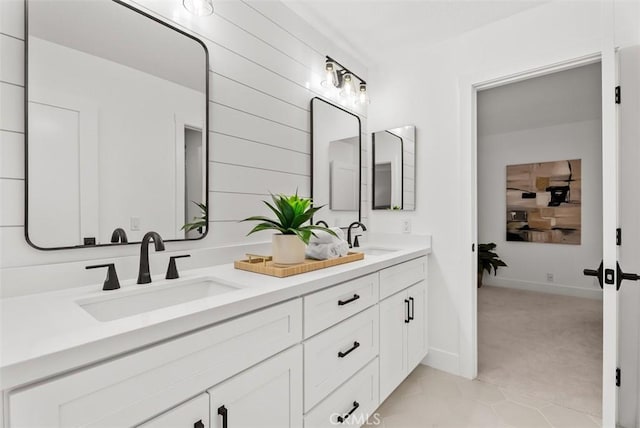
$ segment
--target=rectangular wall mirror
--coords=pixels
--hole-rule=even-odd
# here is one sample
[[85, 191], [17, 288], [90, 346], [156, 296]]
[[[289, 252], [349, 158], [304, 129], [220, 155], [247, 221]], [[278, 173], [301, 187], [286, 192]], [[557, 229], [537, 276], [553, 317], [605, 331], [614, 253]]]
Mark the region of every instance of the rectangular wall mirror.
[[312, 197], [315, 206], [326, 205], [317, 214], [313, 221], [324, 220], [329, 226], [348, 227], [352, 222], [360, 221], [361, 179], [361, 124], [358, 116], [320, 98], [313, 98], [311, 102], [312, 130]]
[[57, 249], [139, 242], [146, 231], [156, 231], [166, 240], [200, 239], [207, 233], [206, 220], [188, 232], [182, 227], [207, 214], [208, 199], [208, 53], [203, 43], [183, 32], [115, 0], [27, 0], [26, 5], [27, 39], [25, 56], [26, 60], [26, 239], [37, 249]]
[[372, 208], [376, 210], [415, 210], [415, 195], [416, 191], [415, 178], [415, 126], [410, 125], [376, 132], [372, 134], [373, 195]]

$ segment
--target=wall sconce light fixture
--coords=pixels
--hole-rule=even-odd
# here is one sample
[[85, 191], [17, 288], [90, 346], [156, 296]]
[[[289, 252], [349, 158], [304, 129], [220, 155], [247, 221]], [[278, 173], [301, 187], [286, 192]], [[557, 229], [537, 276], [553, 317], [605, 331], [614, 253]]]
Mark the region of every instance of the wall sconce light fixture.
[[205, 16], [213, 14], [213, 5], [212, 0], [183, 0], [183, 5], [187, 11], [197, 16]]
[[[365, 81], [354, 73], [330, 57], [326, 55], [325, 68], [325, 77], [321, 84], [324, 88], [339, 90], [339, 94], [346, 97], [350, 102], [365, 104], [368, 102], [368, 95]], [[360, 82], [356, 87], [356, 80]]]

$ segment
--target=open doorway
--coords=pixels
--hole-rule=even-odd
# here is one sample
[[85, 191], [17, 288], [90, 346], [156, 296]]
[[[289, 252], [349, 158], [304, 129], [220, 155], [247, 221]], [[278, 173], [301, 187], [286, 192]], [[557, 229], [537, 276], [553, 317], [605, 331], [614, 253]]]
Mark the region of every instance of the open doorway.
[[509, 267], [499, 268], [496, 276], [484, 274], [484, 285], [478, 292], [478, 378], [527, 397], [599, 417], [602, 407], [602, 309], [601, 292], [597, 282], [583, 276], [582, 268], [597, 265], [602, 257], [602, 132], [601, 63], [593, 62], [553, 73], [477, 91], [477, 207], [478, 243], [496, 243], [496, 251]]

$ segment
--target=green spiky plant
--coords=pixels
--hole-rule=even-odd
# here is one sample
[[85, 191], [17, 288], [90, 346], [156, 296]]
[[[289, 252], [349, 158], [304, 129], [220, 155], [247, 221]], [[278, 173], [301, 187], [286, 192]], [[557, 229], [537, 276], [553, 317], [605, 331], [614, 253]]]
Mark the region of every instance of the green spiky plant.
[[191, 201], [195, 204], [200, 208], [201, 212], [201, 216], [193, 218], [192, 222], [184, 224], [181, 229], [188, 233], [193, 230], [197, 230], [201, 233], [203, 232], [204, 228], [206, 228], [208, 220], [208, 214], [207, 205], [203, 203], [199, 203], [194, 201]]
[[263, 201], [276, 216], [278, 219], [273, 219], [263, 216], [254, 216], [247, 218], [241, 221], [260, 221], [247, 235], [264, 230], [275, 230], [285, 235], [297, 235], [305, 244], [309, 244], [309, 240], [316, 230], [324, 231], [334, 236], [338, 236], [332, 230], [325, 227], [310, 224], [304, 225], [311, 219], [314, 214], [324, 206], [313, 207], [311, 198], [300, 198], [297, 193], [295, 195], [289, 196], [281, 194], [277, 195], [271, 194], [273, 204], [266, 201]]
[[498, 254], [494, 251], [497, 246], [495, 243], [489, 243], [485, 244], [478, 244], [478, 288], [482, 287], [482, 282], [483, 272], [486, 271], [490, 274], [492, 273], [497, 274], [498, 267], [507, 267], [507, 264], [499, 258]]

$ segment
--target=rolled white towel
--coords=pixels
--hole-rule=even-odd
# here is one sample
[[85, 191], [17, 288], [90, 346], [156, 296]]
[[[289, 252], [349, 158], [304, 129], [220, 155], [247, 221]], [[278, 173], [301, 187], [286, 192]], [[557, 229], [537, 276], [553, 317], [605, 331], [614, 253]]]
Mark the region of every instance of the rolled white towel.
[[330, 228], [338, 237], [334, 236], [327, 232], [321, 230], [317, 230], [313, 232], [316, 236], [312, 235], [310, 239], [310, 243], [317, 244], [326, 244], [339, 243], [340, 241], [344, 241], [344, 233], [341, 228], [337, 227], [332, 227], [334, 228]]
[[336, 243], [323, 244], [311, 243], [307, 246], [305, 255], [306, 257], [318, 260], [324, 260], [337, 258], [343, 256], [347, 254], [349, 249], [346, 241], [341, 241]]

